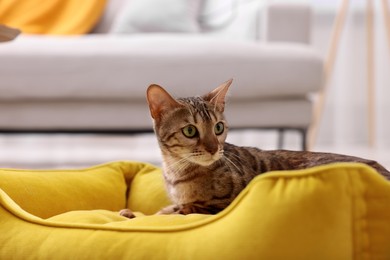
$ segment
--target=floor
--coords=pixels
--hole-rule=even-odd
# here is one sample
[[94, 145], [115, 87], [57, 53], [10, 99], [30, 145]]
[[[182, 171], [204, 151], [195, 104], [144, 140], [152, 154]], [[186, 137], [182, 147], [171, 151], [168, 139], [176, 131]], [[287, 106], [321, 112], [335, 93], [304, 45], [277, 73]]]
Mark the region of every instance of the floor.
[[[145, 134], [130, 136], [100, 135], [65, 135], [61, 134], [51, 135], [0, 135], [0, 168], [29, 168], [33, 169], [70, 168], [81, 168], [117, 160], [126, 160], [148, 162], [157, 165], [161, 165], [161, 157], [157, 142], [154, 134]], [[258, 147], [262, 149], [276, 149], [277, 135], [274, 131], [234, 131], [229, 133], [228, 141], [237, 145]], [[376, 160], [386, 167], [390, 169], [390, 150], [384, 150], [372, 149], [365, 147], [354, 146], [346, 147], [324, 146], [317, 146], [314, 150], [319, 151], [340, 153], [352, 155]], [[285, 149], [295, 150], [299, 149], [300, 145], [299, 134], [287, 133], [286, 139], [287, 143]]]

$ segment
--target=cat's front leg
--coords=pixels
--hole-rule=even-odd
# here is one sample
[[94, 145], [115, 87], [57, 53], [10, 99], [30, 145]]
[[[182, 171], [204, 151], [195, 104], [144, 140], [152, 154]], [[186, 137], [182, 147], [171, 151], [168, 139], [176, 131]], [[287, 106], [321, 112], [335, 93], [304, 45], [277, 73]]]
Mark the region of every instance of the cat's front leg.
[[214, 214], [216, 213], [211, 210], [212, 209], [204, 206], [204, 205], [197, 203], [186, 203], [188, 204], [176, 205], [171, 205], [164, 208], [158, 212], [156, 213], [160, 215], [163, 214], [179, 214], [186, 215], [194, 213], [205, 214]]
[[[195, 212], [190, 212], [189, 207], [185, 207], [180, 205], [171, 205], [169, 206], [164, 208], [155, 214], [160, 215], [179, 214], [187, 215], [188, 214], [193, 213]], [[136, 217], [134, 213], [129, 209], [123, 209], [119, 211], [119, 215], [131, 219]]]
[[180, 205], [171, 205], [169, 206], [168, 206], [162, 209], [155, 214], [160, 215], [178, 214], [183, 214], [181, 213], [180, 212], [182, 208], [182, 206]]

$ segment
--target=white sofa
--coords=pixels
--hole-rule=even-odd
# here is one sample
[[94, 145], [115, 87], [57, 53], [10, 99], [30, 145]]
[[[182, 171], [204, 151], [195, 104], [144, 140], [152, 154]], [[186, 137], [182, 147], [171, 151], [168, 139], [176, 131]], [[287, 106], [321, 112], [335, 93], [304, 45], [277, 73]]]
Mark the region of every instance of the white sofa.
[[271, 4], [256, 11], [262, 19], [254, 19], [262, 26], [254, 32], [252, 39], [235, 39], [234, 35], [227, 36], [215, 32], [181, 33], [152, 33], [118, 34], [110, 33], [110, 27], [124, 1], [115, 1], [107, 10], [95, 32], [84, 36], [59, 36], [36, 35], [32, 36], [22, 35], [13, 42], [0, 44], [0, 133], [48, 132], [109, 132], [120, 133], [150, 131], [152, 126], [145, 98], [145, 90], [150, 83], [160, 84], [176, 96], [188, 96], [204, 94], [228, 79], [234, 78], [226, 114], [231, 128], [259, 128], [294, 129], [301, 131], [304, 137], [311, 120], [312, 103], [308, 95], [319, 90], [322, 83], [323, 59], [310, 45], [311, 6], [303, 4]]

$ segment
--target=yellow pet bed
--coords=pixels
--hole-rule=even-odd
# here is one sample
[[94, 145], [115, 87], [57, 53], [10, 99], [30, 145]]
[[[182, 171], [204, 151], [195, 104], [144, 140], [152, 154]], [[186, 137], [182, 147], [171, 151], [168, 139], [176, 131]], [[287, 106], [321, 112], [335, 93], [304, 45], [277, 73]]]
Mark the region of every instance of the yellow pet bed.
[[[216, 215], [150, 215], [169, 203], [166, 196], [160, 170], [152, 165], [127, 161], [111, 163], [81, 170], [0, 170], [0, 259], [317, 259], [390, 259], [390, 185], [384, 178], [367, 166], [356, 164], [337, 164], [298, 171], [269, 173], [255, 178], [250, 184], [226, 210]], [[138, 218], [127, 219], [118, 215], [118, 211], [127, 206], [138, 213]]]

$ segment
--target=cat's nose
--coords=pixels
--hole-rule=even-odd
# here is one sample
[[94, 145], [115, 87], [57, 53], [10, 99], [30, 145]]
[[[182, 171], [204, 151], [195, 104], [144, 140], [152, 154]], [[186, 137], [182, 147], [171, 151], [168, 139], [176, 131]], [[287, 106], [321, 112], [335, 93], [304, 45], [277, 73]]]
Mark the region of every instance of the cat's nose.
[[205, 151], [206, 151], [212, 155], [214, 155], [218, 150], [218, 144], [212, 143], [207, 143], [209, 144], [205, 144], [204, 147]]

